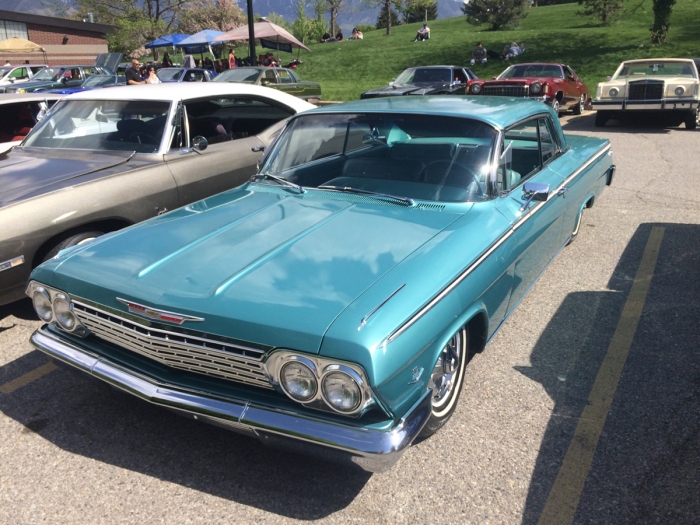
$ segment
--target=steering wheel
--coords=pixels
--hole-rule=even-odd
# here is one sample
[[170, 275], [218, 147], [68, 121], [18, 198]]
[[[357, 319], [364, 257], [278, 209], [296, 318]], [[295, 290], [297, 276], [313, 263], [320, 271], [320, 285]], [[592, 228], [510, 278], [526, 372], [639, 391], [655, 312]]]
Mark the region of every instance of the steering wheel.
[[453, 184], [448, 184], [450, 186], [467, 189], [473, 181], [476, 185], [481, 196], [485, 193], [480, 178], [472, 168], [459, 162], [454, 162], [442, 159], [429, 162], [423, 167], [419, 174], [419, 178], [421, 182], [436, 183], [428, 180], [428, 175], [434, 166], [444, 166], [442, 177], [439, 182], [443, 185], [448, 185], [444, 183], [448, 178], [450, 173], [463, 174], [472, 178], [466, 184], [457, 186]]
[[157, 145], [158, 143], [155, 138], [151, 135], [147, 133], [141, 132], [134, 132], [126, 139], [130, 142], [137, 142], [141, 144]]

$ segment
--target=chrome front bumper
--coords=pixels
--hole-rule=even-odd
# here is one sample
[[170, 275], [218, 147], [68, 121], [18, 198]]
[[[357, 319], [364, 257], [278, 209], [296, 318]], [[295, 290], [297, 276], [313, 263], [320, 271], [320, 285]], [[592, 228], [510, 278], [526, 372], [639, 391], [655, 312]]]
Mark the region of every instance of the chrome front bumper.
[[204, 392], [184, 389], [165, 384], [121, 366], [93, 353], [79, 344], [58, 337], [44, 325], [31, 336], [31, 343], [38, 349], [53, 358], [76, 368], [140, 398], [190, 417], [256, 437], [264, 444], [320, 457], [328, 460], [354, 464], [369, 472], [383, 472], [391, 468], [419, 434], [431, 414], [431, 392], [427, 391], [391, 430], [383, 431], [340, 424], [252, 403], [244, 400], [211, 396]]
[[592, 100], [592, 107], [597, 110], [624, 111], [633, 111], [637, 110], [648, 111], [655, 111], [662, 110], [666, 111], [681, 110], [688, 110], [697, 109], [700, 105], [700, 101], [696, 99], [685, 98], [683, 99], [642, 100], [627, 101], [629, 100]]

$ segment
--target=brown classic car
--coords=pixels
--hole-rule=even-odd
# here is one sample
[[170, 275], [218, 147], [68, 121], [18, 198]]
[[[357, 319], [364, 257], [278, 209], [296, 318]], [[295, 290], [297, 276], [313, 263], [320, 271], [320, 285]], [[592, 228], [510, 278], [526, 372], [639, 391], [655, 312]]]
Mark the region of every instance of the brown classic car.
[[590, 104], [591, 100], [590, 91], [571, 68], [563, 64], [549, 63], [524, 63], [511, 66], [492, 80], [478, 81], [471, 84], [467, 94], [493, 96], [504, 96], [537, 99], [549, 105], [558, 113], [565, 110], [570, 109], [577, 115], [581, 114]]
[[311, 104], [276, 90], [240, 84], [219, 83], [193, 84], [174, 83], [166, 85], [127, 86], [81, 93], [62, 99], [0, 163], [0, 306], [21, 298], [31, 269], [55, 255], [61, 250], [242, 184], [255, 174], [257, 162], [286, 119], [297, 112], [312, 108]]

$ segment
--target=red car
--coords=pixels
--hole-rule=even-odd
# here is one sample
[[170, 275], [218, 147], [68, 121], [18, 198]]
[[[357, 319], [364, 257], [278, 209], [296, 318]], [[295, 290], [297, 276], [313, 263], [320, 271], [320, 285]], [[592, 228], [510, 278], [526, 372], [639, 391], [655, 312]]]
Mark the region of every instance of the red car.
[[577, 115], [581, 114], [591, 103], [590, 91], [571, 68], [563, 64], [547, 63], [524, 63], [512, 65], [492, 80], [479, 80], [472, 83], [468, 88], [467, 94], [476, 95], [522, 97], [534, 98], [548, 104], [558, 113], [565, 110], [570, 109]]

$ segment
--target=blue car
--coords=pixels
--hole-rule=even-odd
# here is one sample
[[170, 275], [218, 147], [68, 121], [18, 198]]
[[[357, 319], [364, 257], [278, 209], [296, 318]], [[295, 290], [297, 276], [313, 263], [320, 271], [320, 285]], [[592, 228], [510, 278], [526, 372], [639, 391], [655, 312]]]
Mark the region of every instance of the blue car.
[[35, 92], [41, 92], [67, 95], [95, 89], [125, 85], [125, 83], [119, 81], [117, 75], [94, 75], [87, 78], [83, 83], [78, 86], [53, 89], [39, 89]]
[[316, 109], [293, 116], [262, 159], [258, 173], [241, 186], [62, 252], [33, 271], [27, 291], [39, 316], [47, 323], [31, 336], [35, 347], [56, 359], [152, 403], [259, 438], [266, 445], [284, 447], [379, 472], [390, 468], [414, 441], [437, 432], [453, 415], [471, 356], [483, 349], [559, 250], [576, 238], [584, 209], [593, 205], [614, 174], [610, 143], [603, 139], [564, 135], [554, 111], [540, 102], [502, 97], [440, 96], [372, 99]]

